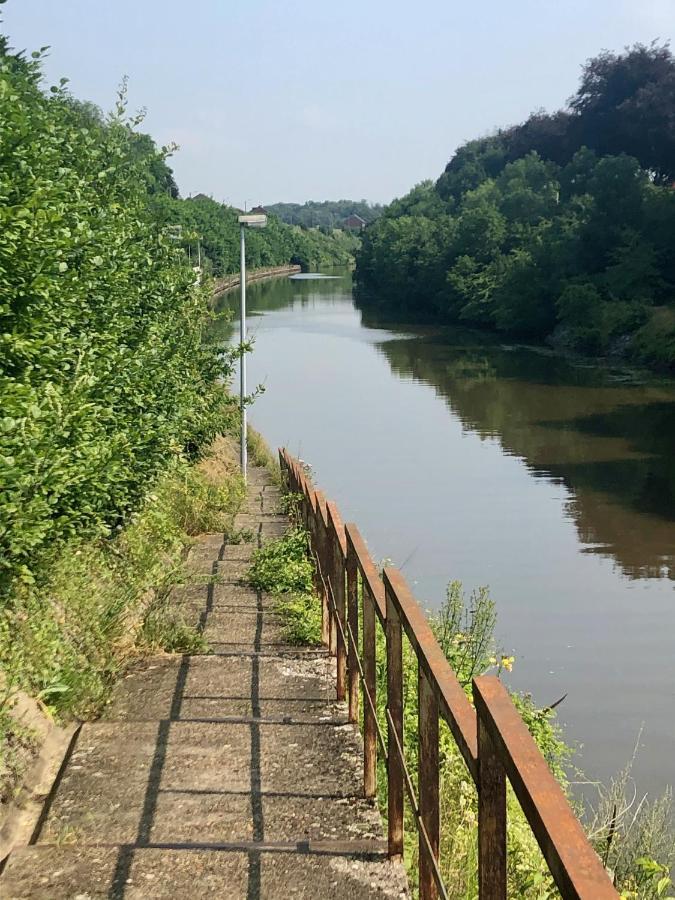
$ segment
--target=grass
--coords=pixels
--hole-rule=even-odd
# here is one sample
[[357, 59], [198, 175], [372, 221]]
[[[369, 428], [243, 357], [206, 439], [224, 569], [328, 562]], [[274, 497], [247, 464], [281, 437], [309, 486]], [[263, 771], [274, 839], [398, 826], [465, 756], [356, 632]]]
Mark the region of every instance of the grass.
[[279, 464], [277, 459], [269, 448], [263, 437], [254, 429], [249, 425], [247, 429], [247, 438], [249, 459], [252, 464], [266, 468], [275, 484], [281, 485], [281, 474]]

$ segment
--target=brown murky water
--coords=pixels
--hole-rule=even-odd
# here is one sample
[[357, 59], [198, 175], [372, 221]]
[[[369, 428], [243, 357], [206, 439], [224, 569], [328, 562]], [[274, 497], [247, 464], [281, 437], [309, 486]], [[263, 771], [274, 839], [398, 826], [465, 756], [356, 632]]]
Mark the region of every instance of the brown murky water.
[[634, 774], [639, 788], [656, 794], [675, 781], [675, 559], [675, 383], [590, 365], [572, 364], [548, 354], [461, 330], [387, 329], [355, 309], [348, 276], [333, 280], [277, 281], [253, 286], [249, 298], [255, 347], [249, 362], [251, 383], [264, 383], [266, 390], [251, 410], [251, 420], [274, 446], [284, 444], [313, 465], [319, 485], [337, 501], [346, 519], [358, 522], [376, 560], [387, 557], [403, 569], [421, 602], [430, 609], [439, 604], [451, 579], [461, 579], [467, 590], [487, 583], [498, 606], [498, 641], [517, 657], [510, 683], [546, 704], [568, 695], [559, 710], [569, 740], [583, 744], [576, 761], [591, 778], [606, 779], [626, 764], [639, 744]]

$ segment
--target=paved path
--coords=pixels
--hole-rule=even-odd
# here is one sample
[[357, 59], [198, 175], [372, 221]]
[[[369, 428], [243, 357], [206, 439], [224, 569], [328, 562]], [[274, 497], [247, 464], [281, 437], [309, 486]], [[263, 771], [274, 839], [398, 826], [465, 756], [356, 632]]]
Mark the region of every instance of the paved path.
[[251, 472], [248, 505], [236, 522], [247, 531], [248, 542], [225, 546], [221, 535], [203, 535], [191, 552], [190, 563], [196, 582], [174, 590], [187, 619], [200, 624], [213, 655], [162, 656], [149, 660], [121, 682], [103, 719], [82, 727], [53, 792], [32, 845], [12, 853], [0, 881], [0, 898], [65, 898], [193, 898], [215, 896], [233, 898], [407, 898], [403, 869], [386, 861], [379, 814], [372, 804], [361, 798], [361, 746], [358, 732], [346, 722], [346, 708], [335, 700], [334, 663], [322, 649], [293, 648], [284, 642], [282, 624], [271, 608], [270, 600], [240, 583], [256, 545], [283, 532], [288, 522], [277, 514], [279, 495], [263, 469]]

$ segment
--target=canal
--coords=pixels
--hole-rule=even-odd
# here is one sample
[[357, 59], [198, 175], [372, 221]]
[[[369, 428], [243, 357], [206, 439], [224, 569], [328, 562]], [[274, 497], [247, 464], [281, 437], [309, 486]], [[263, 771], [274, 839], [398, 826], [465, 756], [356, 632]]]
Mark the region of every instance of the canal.
[[[360, 528], [376, 561], [387, 559], [404, 571], [423, 607], [433, 609], [443, 601], [449, 580], [460, 579], [467, 593], [486, 584], [498, 608], [497, 637], [503, 651], [516, 657], [509, 685], [532, 693], [537, 703], [547, 705], [567, 695], [558, 712], [568, 741], [578, 746], [575, 762], [589, 778], [606, 780], [627, 764], [638, 746], [633, 772], [639, 791], [659, 794], [675, 781], [675, 599], [672, 586], [675, 575], [675, 384], [614, 368], [569, 362], [545, 352], [464, 330], [387, 326], [361, 314], [354, 304], [349, 274], [333, 278], [268, 281], [249, 288], [249, 331], [255, 342], [249, 361], [249, 383], [265, 386], [249, 413], [251, 421], [273, 447], [282, 445], [311, 464], [318, 484]], [[237, 306], [236, 292], [225, 301]]]

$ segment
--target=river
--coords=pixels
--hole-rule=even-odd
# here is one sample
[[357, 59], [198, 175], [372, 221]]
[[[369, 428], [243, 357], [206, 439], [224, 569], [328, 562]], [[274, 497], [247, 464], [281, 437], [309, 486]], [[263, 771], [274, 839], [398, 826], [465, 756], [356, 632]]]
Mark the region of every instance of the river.
[[249, 332], [256, 342], [249, 358], [249, 384], [266, 388], [250, 409], [250, 420], [274, 448], [283, 445], [312, 465], [316, 482], [339, 506], [346, 520], [357, 522], [376, 562], [388, 559], [403, 570], [424, 608], [433, 609], [443, 600], [449, 580], [461, 579], [467, 592], [487, 584], [498, 608], [497, 638], [504, 651], [517, 658], [508, 682], [545, 706], [567, 695], [558, 712], [568, 741], [578, 746], [575, 762], [590, 779], [606, 780], [625, 766], [638, 746], [633, 771], [638, 790], [654, 796], [675, 782], [675, 555], [675, 384], [616, 369], [565, 361], [551, 354], [460, 329], [384, 326], [355, 309], [349, 275], [330, 279], [278, 280], [253, 285], [249, 290]]

